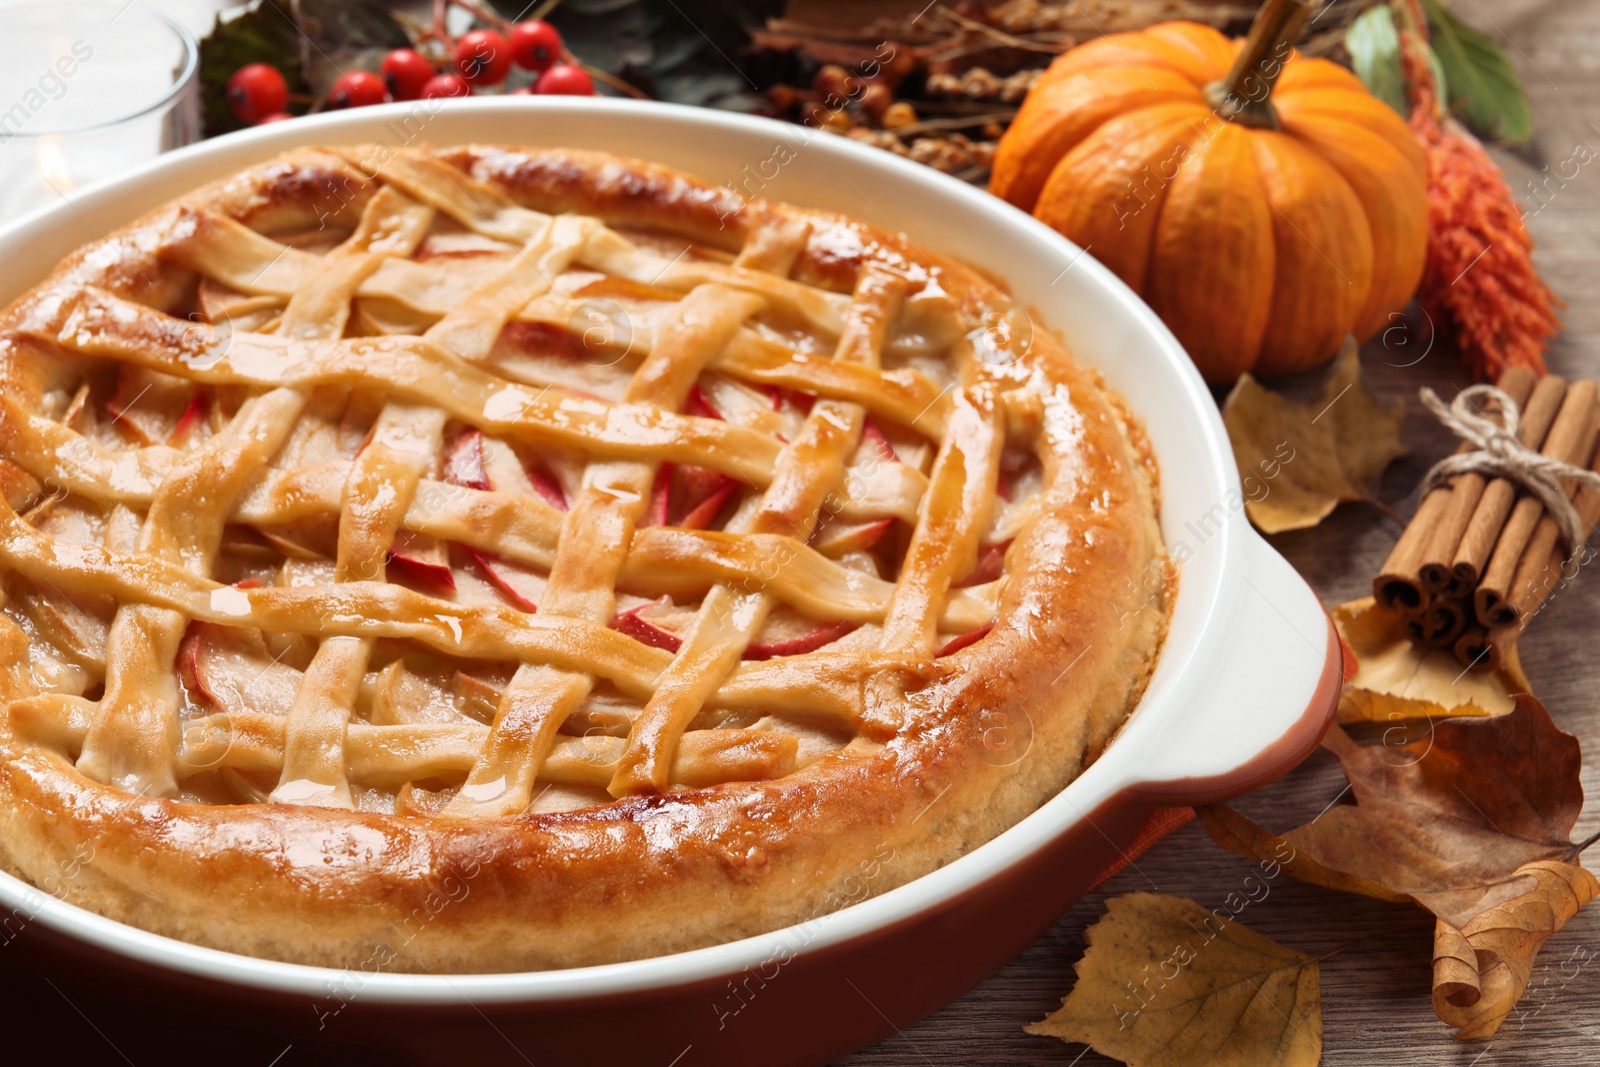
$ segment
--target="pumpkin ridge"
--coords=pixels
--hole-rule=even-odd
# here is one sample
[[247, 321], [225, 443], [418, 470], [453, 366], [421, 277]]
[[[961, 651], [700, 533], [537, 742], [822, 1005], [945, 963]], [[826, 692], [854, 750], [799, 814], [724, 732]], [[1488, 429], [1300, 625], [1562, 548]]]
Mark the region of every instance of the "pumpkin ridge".
[[1330, 61], [1316, 57], [1305, 57], [1296, 50], [1286, 64], [1277, 87], [1277, 93], [1300, 93], [1319, 90], [1334, 90], [1355, 91], [1371, 98], [1365, 86], [1353, 72]]
[[1141, 291], [1160, 206], [1172, 179], [1150, 169], [1152, 158], [1158, 167], [1181, 164], [1196, 118], [1208, 114], [1203, 105], [1178, 103], [1153, 106], [1107, 121], [1064, 156], [1052, 172], [1035, 208], [1035, 216], [1093, 251], [1096, 257], [1136, 291]]
[[1415, 198], [1396, 191], [1412, 189], [1397, 172], [1410, 167], [1410, 162], [1385, 139], [1365, 127], [1330, 117], [1314, 122], [1302, 122], [1283, 130], [1333, 167], [1353, 190], [1367, 223], [1372, 247], [1372, 267], [1368, 294], [1356, 316], [1352, 332], [1363, 338], [1375, 332], [1405, 305], [1421, 280], [1426, 256], [1427, 220], [1427, 194], [1418, 188]]
[[1164, 54], [1151, 49], [1143, 39], [1144, 34], [1131, 32], [1106, 35], [1087, 42], [1068, 51], [1051, 63], [1030, 94], [1042, 92], [1051, 85], [1075, 74], [1097, 72], [1113, 69], [1154, 69], [1171, 70], [1188, 78], [1187, 74]]
[[[1271, 309], [1273, 285], [1261, 283], [1276, 276], [1276, 256], [1271, 209], [1250, 187], [1259, 183], [1259, 168], [1246, 130], [1224, 122], [1208, 136], [1197, 136], [1160, 209], [1145, 288], [1147, 299], [1199, 365], [1218, 370], [1219, 376], [1240, 374], [1256, 362]], [[1192, 263], [1197, 254], [1206, 256], [1207, 270], [1195, 271]]]
[[1298, 91], [1281, 97], [1277, 106], [1285, 131], [1301, 123], [1334, 121], [1351, 124], [1379, 136], [1406, 160], [1424, 184], [1427, 176], [1426, 156], [1403, 119], [1385, 105], [1374, 109], [1370, 94], [1359, 94], [1345, 90], [1317, 87]]
[[1184, 50], [1205, 66], [1204, 75], [1196, 79], [1197, 86], [1224, 77], [1237, 51], [1227, 37], [1214, 28], [1200, 23], [1179, 20], [1155, 25], [1144, 31], [1147, 36], [1161, 40]]
[[1066, 154], [1112, 118], [1166, 102], [1200, 101], [1199, 89], [1177, 72], [1165, 70], [1137, 71], [1130, 69], [1073, 75], [1030, 97], [1012, 125], [1015, 134], [1004, 139], [996, 154], [991, 173], [990, 191], [1024, 210], [1032, 211], [1051, 173]]
[[1367, 298], [1371, 283], [1372, 251], [1369, 225], [1358, 196], [1335, 167], [1302, 142], [1279, 131], [1255, 131], [1254, 147], [1263, 182], [1259, 190], [1275, 213], [1274, 234], [1277, 262], [1272, 309], [1256, 367], [1258, 375], [1292, 373], [1318, 365], [1335, 353]]

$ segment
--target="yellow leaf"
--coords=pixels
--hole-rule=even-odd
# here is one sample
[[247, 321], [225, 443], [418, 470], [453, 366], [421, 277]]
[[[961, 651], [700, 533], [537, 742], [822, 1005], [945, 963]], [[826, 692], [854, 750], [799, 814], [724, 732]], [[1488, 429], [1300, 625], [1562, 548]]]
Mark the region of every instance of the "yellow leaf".
[[[1463, 1040], [1492, 1037], [1526, 990], [1535, 957], [1545, 941], [1600, 893], [1600, 884], [1590, 872], [1575, 864], [1551, 860], [1528, 863], [1516, 871], [1516, 895], [1476, 915], [1459, 931], [1440, 918], [1436, 940], [1433, 1003], [1438, 1018], [1457, 1029], [1456, 1038]], [[1463, 965], [1474, 954], [1475, 969]]]
[[1340, 723], [1397, 721], [1411, 719], [1509, 714], [1514, 705], [1514, 695], [1531, 688], [1518, 663], [1514, 648], [1499, 669], [1466, 671], [1447, 650], [1421, 648], [1408, 638], [1399, 618], [1368, 597], [1332, 608], [1333, 621], [1354, 653], [1359, 667], [1341, 695], [1338, 713]]
[[1315, 526], [1341, 502], [1370, 499], [1369, 484], [1386, 465], [1404, 451], [1398, 439], [1404, 404], [1382, 407], [1362, 379], [1357, 344], [1349, 336], [1314, 405], [1301, 405], [1267, 389], [1247, 373], [1239, 379], [1223, 405], [1223, 415], [1240, 473], [1248, 518], [1263, 532], [1272, 533]]
[[1322, 1042], [1319, 972], [1315, 958], [1286, 948], [1188, 899], [1138, 892], [1108, 900], [1106, 915], [1086, 932], [1089, 948], [1077, 966], [1077, 982], [1059, 1010], [1025, 1030], [1086, 1044], [1133, 1067], [1312, 1067], [1319, 1062]]

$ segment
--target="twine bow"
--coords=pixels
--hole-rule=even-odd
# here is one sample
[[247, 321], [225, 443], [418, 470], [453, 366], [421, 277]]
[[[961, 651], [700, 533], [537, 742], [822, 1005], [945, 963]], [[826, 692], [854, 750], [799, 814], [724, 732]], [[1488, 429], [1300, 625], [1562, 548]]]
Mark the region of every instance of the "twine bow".
[[[1571, 553], [1588, 538], [1581, 519], [1561, 479], [1575, 481], [1600, 491], [1600, 474], [1523, 445], [1517, 435], [1520, 416], [1518, 405], [1507, 393], [1490, 384], [1476, 384], [1461, 391], [1448, 406], [1428, 387], [1421, 388], [1419, 397], [1440, 422], [1458, 436], [1476, 446], [1477, 450], [1454, 454], [1441, 459], [1429, 471], [1422, 484], [1423, 496], [1464, 472], [1508, 479], [1540, 498], [1546, 513], [1556, 521], [1562, 545]], [[1481, 399], [1499, 410], [1499, 422], [1482, 413], [1473, 402]]]

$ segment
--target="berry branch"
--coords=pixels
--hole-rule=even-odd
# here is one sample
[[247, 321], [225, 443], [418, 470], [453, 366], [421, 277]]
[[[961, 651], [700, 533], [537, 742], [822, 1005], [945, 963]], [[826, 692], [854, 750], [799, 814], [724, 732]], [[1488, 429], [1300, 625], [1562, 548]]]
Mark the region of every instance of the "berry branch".
[[[232, 73], [227, 90], [228, 104], [238, 121], [254, 125], [291, 119], [290, 104], [306, 106], [306, 112], [357, 107], [386, 102], [471, 96], [486, 92], [516, 95], [594, 95], [596, 79], [623, 94], [649, 99], [637, 89], [607, 73], [582, 64], [566, 47], [558, 30], [538, 17], [511, 22], [468, 0], [434, 0], [431, 24], [410, 34], [412, 46], [392, 49], [383, 58], [378, 71], [348, 70], [336, 80], [324, 98], [290, 93], [283, 72], [269, 63], [248, 63]], [[470, 14], [477, 26], [456, 38], [448, 34], [447, 17], [452, 6]], [[509, 84], [515, 69], [528, 73], [526, 82], [512, 89]]]

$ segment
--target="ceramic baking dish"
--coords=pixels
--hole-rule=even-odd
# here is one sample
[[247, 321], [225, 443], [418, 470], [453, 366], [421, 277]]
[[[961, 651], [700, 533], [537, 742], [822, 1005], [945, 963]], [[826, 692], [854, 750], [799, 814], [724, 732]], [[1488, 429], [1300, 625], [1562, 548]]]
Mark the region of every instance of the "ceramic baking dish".
[[509, 143], [603, 149], [661, 162], [747, 193], [845, 213], [906, 235], [921, 248], [961, 258], [1004, 281], [1033, 319], [1005, 327], [1055, 329], [1078, 359], [1099, 368], [1145, 422], [1161, 468], [1164, 534], [1182, 575], [1169, 636], [1142, 704], [1104, 755], [1067, 789], [1007, 832], [926, 877], [796, 927], [670, 957], [554, 972], [453, 976], [342, 972], [237, 956], [155, 936], [77, 909], [10, 877], [0, 876], [0, 914], [47, 964], [90, 970], [155, 1027], [171, 1010], [227, 1014], [322, 1049], [355, 1049], [385, 1063], [437, 1063], [476, 1051], [493, 1062], [618, 1064], [816, 1064], [889, 1034], [961, 994], [1039, 935], [1137, 835], [1155, 808], [1236, 796], [1289, 769], [1315, 746], [1332, 712], [1340, 682], [1337, 639], [1316, 596], [1244, 520], [1240, 482], [1215, 402], [1179, 345], [1152, 312], [1105, 268], [1073, 244], [985, 192], [879, 150], [795, 126], [706, 110], [608, 100], [505, 98], [379, 106], [263, 127], [174, 152], [111, 184], [84, 191], [0, 231], [0, 305], [42, 279], [58, 258], [166, 201], [297, 144]]

